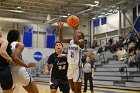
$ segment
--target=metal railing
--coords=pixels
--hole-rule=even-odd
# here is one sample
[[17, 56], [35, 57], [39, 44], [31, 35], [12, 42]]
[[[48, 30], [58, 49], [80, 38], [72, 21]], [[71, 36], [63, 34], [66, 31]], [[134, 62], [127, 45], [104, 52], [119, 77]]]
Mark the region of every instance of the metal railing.
[[122, 74], [125, 74], [126, 72], [126, 76], [125, 76], [127, 79], [126, 81], [128, 81], [128, 77], [128, 73], [127, 66], [123, 66], [119, 68], [119, 72]]

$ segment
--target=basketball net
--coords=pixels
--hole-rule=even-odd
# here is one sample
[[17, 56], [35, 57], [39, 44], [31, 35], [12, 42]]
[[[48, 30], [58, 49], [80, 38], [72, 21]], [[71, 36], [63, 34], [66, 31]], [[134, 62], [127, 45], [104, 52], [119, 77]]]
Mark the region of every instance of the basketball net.
[[50, 14], [48, 14], [47, 17], [47, 21], [51, 21], [52, 18]]

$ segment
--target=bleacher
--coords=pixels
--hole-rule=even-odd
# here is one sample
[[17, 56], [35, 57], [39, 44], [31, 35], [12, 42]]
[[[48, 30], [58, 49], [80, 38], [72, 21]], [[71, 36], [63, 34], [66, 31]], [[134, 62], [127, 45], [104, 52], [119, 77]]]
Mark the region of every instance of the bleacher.
[[[104, 58], [105, 62], [103, 62], [103, 60], [96, 62], [95, 63], [96, 68], [95, 71], [93, 82], [94, 82], [94, 86], [102, 87], [117, 88], [127, 89], [140, 90], [140, 72], [139, 68], [135, 67], [131, 68], [129, 68], [125, 62], [121, 61], [115, 61], [115, 59], [113, 58], [115, 54], [114, 53], [110, 53], [108, 50], [107, 52], [103, 52], [102, 55], [104, 55]], [[98, 59], [99, 55], [95, 54], [96, 59]]]
[[[94, 86], [99, 87], [117, 88], [127, 89], [140, 90], [140, 71], [139, 69], [135, 67], [131, 68], [129, 68], [125, 62], [121, 61], [115, 61], [114, 57], [115, 53], [110, 53], [108, 50], [107, 52], [103, 52], [101, 55], [103, 56], [101, 56], [98, 54], [94, 54], [95, 58], [99, 60], [96, 62], [95, 63], [95, 72], [93, 82]], [[43, 74], [44, 68], [43, 64], [44, 65], [45, 64], [43, 61], [38, 63], [41, 65], [38, 65], [39, 67], [33, 70], [31, 70], [32, 74], [32, 75], [36, 81], [40, 82], [44, 82], [49, 83], [49, 79], [50, 77], [49, 75], [47, 76]], [[94, 52], [91, 50], [86, 50], [92, 52]], [[102, 58], [103, 57], [105, 58]]]

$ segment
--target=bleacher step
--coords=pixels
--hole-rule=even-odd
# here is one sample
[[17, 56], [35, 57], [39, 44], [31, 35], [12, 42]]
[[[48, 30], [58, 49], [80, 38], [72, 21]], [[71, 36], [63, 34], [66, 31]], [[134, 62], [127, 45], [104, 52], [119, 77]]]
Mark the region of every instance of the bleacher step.
[[112, 67], [120, 67], [124, 66], [128, 67], [128, 65], [126, 64], [108, 64], [106, 65], [106, 64], [102, 66], [104, 67], [109, 67], [107, 68]]
[[123, 81], [113, 81], [113, 86], [120, 86], [124, 87], [125, 86], [125, 82]]
[[[119, 71], [120, 68], [119, 67], [113, 68], [115, 67], [106, 68], [102, 67], [98, 67], [98, 69], [97, 67], [95, 71], [109, 71], [107, 72], [112, 71]], [[133, 71], [133, 72], [138, 70], [136, 69], [138, 68], [127, 68], [128, 73], [129, 71]]]

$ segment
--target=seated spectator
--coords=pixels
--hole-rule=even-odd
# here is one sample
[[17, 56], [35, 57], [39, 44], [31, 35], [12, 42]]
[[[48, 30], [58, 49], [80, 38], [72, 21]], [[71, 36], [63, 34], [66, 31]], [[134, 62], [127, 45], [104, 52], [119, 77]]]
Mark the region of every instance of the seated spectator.
[[110, 52], [113, 53], [117, 50], [117, 47], [114, 41], [113, 44], [112, 44]]
[[101, 54], [105, 49], [105, 45], [103, 41], [102, 43], [99, 49], [98, 49], [96, 54]]
[[118, 47], [124, 47], [123, 41], [118, 41]]
[[136, 50], [135, 63], [137, 68], [140, 68], [140, 50]]
[[119, 50], [116, 52], [117, 58], [117, 60], [121, 61], [125, 61], [126, 59], [127, 53], [125, 49], [121, 47], [117, 49]]
[[136, 39], [135, 50], [138, 49], [140, 50], [140, 38], [137, 37]]
[[128, 46], [128, 43], [129, 39], [126, 35], [125, 38], [123, 42], [124, 46]]
[[108, 41], [110, 46], [110, 48], [113, 42], [113, 38], [110, 38]]
[[135, 42], [135, 39], [134, 34], [131, 34], [129, 38], [128, 44], [129, 43]]
[[129, 52], [130, 54], [133, 50], [134, 52], [134, 47], [130, 44], [128, 47], [127, 52], [129, 56]]
[[129, 67], [134, 67], [135, 63], [135, 55], [133, 50], [130, 54], [129, 52], [128, 62], [127, 63]]
[[109, 43], [106, 43], [105, 50], [106, 51], [110, 50], [110, 48]]
[[118, 47], [124, 47], [123, 41], [124, 43], [124, 37], [123, 36], [119, 36]]

